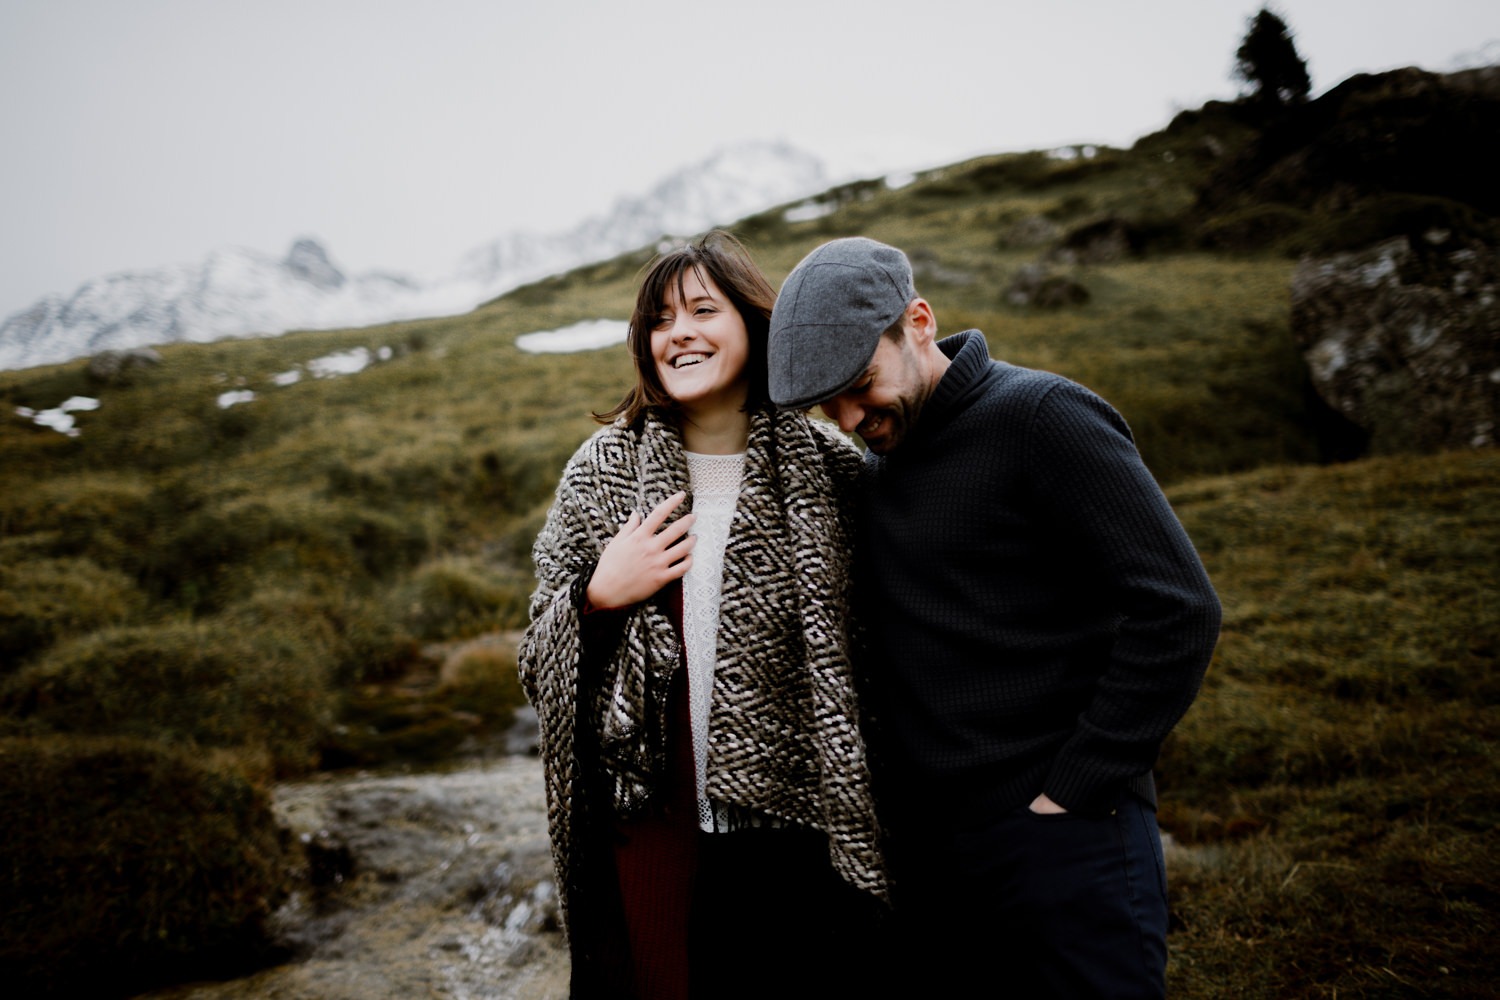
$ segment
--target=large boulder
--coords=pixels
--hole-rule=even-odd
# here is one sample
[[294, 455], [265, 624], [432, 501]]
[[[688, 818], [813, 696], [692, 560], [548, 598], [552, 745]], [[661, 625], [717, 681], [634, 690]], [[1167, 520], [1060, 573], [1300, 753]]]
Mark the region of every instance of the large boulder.
[[1375, 453], [1495, 446], [1500, 403], [1500, 250], [1487, 245], [1455, 243], [1436, 230], [1414, 242], [1405, 237], [1387, 240], [1362, 251], [1301, 260], [1291, 279], [1291, 330], [1307, 361], [1316, 390], [1329, 405], [1370, 435], [1370, 450]]

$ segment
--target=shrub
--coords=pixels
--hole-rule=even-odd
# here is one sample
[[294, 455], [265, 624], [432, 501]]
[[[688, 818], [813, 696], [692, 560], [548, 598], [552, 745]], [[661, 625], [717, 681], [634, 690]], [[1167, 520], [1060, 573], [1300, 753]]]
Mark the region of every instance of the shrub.
[[414, 671], [397, 684], [360, 685], [348, 693], [341, 708], [339, 725], [330, 733], [322, 748], [322, 764], [328, 768], [443, 761], [461, 753], [474, 753], [495, 742], [513, 722], [515, 709], [526, 702], [517, 675], [514, 634], [507, 636], [487, 636], [452, 647], [436, 676]]
[[347, 500], [322, 500], [296, 492], [239, 497], [193, 511], [161, 542], [144, 574], [154, 590], [198, 611], [219, 608], [247, 594], [264, 580], [297, 581], [306, 578], [342, 579], [386, 576], [415, 562], [428, 546], [425, 526], [408, 519], [370, 509]]
[[475, 730], [475, 719], [461, 715], [421, 693], [374, 685], [350, 691], [340, 711], [340, 724], [331, 731], [320, 748], [322, 768], [372, 767], [390, 764], [433, 763], [451, 759], [460, 752]]
[[1461, 241], [1494, 241], [1500, 233], [1500, 226], [1484, 217], [1468, 205], [1442, 197], [1415, 194], [1385, 193], [1362, 199], [1346, 212], [1330, 212], [1320, 215], [1313, 233], [1311, 249], [1321, 252], [1334, 252], [1358, 250], [1391, 237], [1405, 236], [1417, 247], [1426, 245], [1428, 233], [1437, 235], [1439, 244], [1454, 239]]
[[420, 567], [403, 590], [400, 598], [406, 624], [422, 639], [433, 640], [471, 635], [488, 630], [517, 627], [525, 621], [527, 600], [533, 584], [532, 578], [515, 570], [503, 570], [469, 558], [451, 557]]
[[515, 709], [527, 702], [518, 677], [516, 651], [512, 644], [491, 643], [473, 647], [456, 654], [452, 661], [443, 667], [442, 696], [455, 710], [471, 713], [480, 719], [484, 727], [492, 730], [508, 726], [513, 719]]
[[248, 747], [268, 751], [279, 770], [290, 773], [309, 766], [330, 714], [329, 670], [320, 647], [284, 630], [231, 630], [213, 622], [196, 623], [178, 622], [159, 626], [112, 628], [57, 646], [8, 680], [0, 691], [0, 706], [57, 732], [111, 734], [214, 747]]
[[1265, 249], [1292, 242], [1308, 223], [1308, 214], [1300, 209], [1277, 203], [1252, 205], [1223, 215], [1211, 217], [1203, 224], [1200, 237], [1202, 243], [1210, 248], [1239, 251]]
[[339, 685], [392, 678], [413, 664], [421, 656], [416, 639], [396, 622], [380, 600], [343, 593], [325, 594], [268, 586], [229, 607], [215, 619], [228, 629], [249, 634], [272, 628], [297, 635], [318, 658], [330, 664], [333, 681]]
[[913, 189], [919, 196], [929, 198], [951, 198], [993, 194], [1001, 191], [1039, 188], [1047, 183], [1056, 165], [1043, 152], [1027, 152], [983, 159], [937, 171], [926, 181]]
[[103, 738], [0, 739], [0, 798], [5, 802], [7, 822], [0, 826], [0, 975], [11, 995], [122, 996], [159, 982], [240, 970], [266, 955], [265, 920], [285, 894], [283, 846], [266, 794], [240, 764], [150, 742]]
[[101, 568], [88, 559], [44, 559], [0, 566], [0, 668], [12, 667], [67, 636], [125, 622], [141, 610], [144, 600], [131, 579], [118, 571]]
[[487, 450], [479, 456], [477, 474], [472, 481], [470, 500], [487, 508], [493, 505], [506, 514], [514, 514], [525, 510], [542, 498], [550, 496], [554, 488], [557, 472], [561, 465], [554, 455], [538, 448], [535, 442], [523, 442]]
[[43, 480], [24, 490], [8, 490], [0, 495], [0, 532], [13, 537], [30, 534], [42, 537], [47, 553], [63, 556], [84, 556], [101, 565], [129, 570], [140, 559], [134, 554], [139, 547], [148, 546], [152, 508], [150, 483], [140, 476], [105, 473], [90, 473]]

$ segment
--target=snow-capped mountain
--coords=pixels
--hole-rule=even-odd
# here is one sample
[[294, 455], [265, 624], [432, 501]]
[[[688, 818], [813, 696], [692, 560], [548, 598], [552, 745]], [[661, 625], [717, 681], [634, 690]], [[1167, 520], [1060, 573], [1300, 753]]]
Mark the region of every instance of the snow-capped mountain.
[[349, 279], [335, 267], [319, 243], [302, 238], [282, 260], [243, 247], [214, 251], [198, 264], [120, 273], [87, 282], [69, 297], [48, 296], [0, 324], [0, 368], [21, 368], [61, 361], [102, 351], [181, 341], [208, 341], [228, 337], [282, 332], [295, 328], [325, 328], [372, 323], [400, 315], [423, 291], [409, 279], [372, 273]]
[[205, 342], [229, 337], [275, 335], [294, 329], [327, 329], [462, 312], [515, 286], [650, 243], [665, 235], [685, 235], [826, 189], [831, 182], [822, 163], [807, 153], [781, 143], [751, 143], [728, 148], [667, 177], [642, 196], [619, 199], [609, 211], [562, 232], [550, 234], [510, 233], [464, 254], [448, 277], [426, 281], [378, 272], [346, 276], [318, 241], [300, 238], [283, 259], [245, 248], [219, 249], [199, 263], [119, 273], [87, 282], [70, 296], [49, 296], [0, 323], [0, 370], [54, 363], [97, 352], [181, 341]]
[[517, 285], [650, 243], [663, 235], [689, 235], [718, 224], [726, 224], [763, 209], [825, 190], [832, 183], [823, 162], [807, 153], [781, 143], [749, 143], [728, 148], [661, 180], [644, 197], [619, 199], [608, 213], [586, 220], [567, 232], [545, 235], [513, 233], [466, 253], [456, 271], [458, 281], [479, 284], [489, 298]]

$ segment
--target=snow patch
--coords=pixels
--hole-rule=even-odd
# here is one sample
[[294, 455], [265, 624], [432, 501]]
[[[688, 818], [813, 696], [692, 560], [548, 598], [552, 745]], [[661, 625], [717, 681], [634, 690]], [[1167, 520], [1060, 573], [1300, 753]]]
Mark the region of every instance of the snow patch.
[[346, 351], [335, 353], [311, 360], [307, 364], [307, 368], [315, 378], [324, 378], [342, 375], [357, 374], [370, 365], [373, 359], [370, 351], [363, 346]]
[[628, 321], [599, 319], [584, 321], [554, 330], [529, 333], [517, 337], [515, 342], [518, 349], [530, 353], [568, 353], [603, 348], [626, 342], [628, 335]]
[[1077, 159], [1093, 159], [1097, 154], [1098, 150], [1096, 146], [1090, 144], [1059, 147], [1048, 151], [1047, 156], [1051, 159], [1065, 161]]
[[83, 411], [97, 410], [101, 404], [97, 398], [74, 396], [66, 400], [57, 407], [39, 411], [26, 407], [15, 407], [16, 416], [31, 420], [36, 425], [46, 427], [73, 437], [78, 437], [79, 433], [73, 413]]
[[829, 216], [837, 210], [838, 206], [836, 201], [824, 202], [810, 201], [788, 208], [784, 214], [784, 220], [789, 223], [796, 223], [810, 221]]
[[235, 390], [222, 393], [217, 397], [216, 403], [220, 409], [227, 409], [235, 405], [251, 402], [256, 398], [256, 392], [249, 390]]

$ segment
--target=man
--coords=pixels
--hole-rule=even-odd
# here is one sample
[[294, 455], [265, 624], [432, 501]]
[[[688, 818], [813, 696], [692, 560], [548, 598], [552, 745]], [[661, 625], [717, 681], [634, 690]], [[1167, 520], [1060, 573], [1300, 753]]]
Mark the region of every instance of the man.
[[910, 963], [929, 995], [1003, 995], [1022, 998], [1163, 996], [1168, 908], [1151, 769], [1163, 740], [1193, 700], [1217, 639], [1221, 608], [1194, 549], [1138, 453], [1124, 419], [1097, 395], [1059, 376], [993, 361], [982, 333], [972, 330], [938, 341], [934, 309], [916, 293], [905, 254], [872, 240], [852, 237], [821, 245], [788, 275], [775, 305], [768, 342], [770, 394], [780, 407], [821, 409], [867, 445], [857, 552], [860, 604], [870, 652], [868, 681], [883, 822], [890, 833], [896, 909]]

